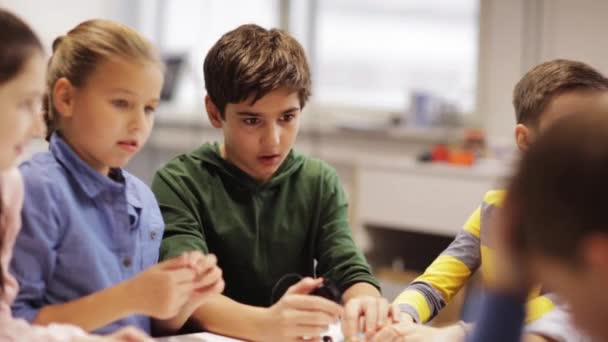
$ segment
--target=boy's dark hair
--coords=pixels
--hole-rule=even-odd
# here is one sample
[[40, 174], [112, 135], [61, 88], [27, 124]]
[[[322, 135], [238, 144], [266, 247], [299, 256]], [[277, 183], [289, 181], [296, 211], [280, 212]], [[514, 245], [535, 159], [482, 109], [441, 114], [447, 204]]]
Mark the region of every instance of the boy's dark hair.
[[524, 155], [517, 171], [510, 184], [505, 205], [507, 219], [513, 220], [512, 230], [514, 248], [523, 255], [541, 255], [556, 258], [568, 264], [576, 265], [582, 241], [587, 237], [596, 233], [608, 234], [608, 217], [606, 209], [606, 196], [608, 189], [608, 111], [567, 116], [559, 120], [547, 128]]
[[[30, 27], [23, 21], [12, 13], [0, 8], [0, 85], [9, 81], [18, 75], [30, 57], [35, 53], [43, 53], [42, 45], [39, 39]], [[0, 262], [0, 295], [4, 295], [4, 270]], [[4, 247], [4, 237], [5, 233], [4, 229], [0, 225], [0, 252]], [[0, 216], [1, 218], [3, 204], [0, 195]]]
[[538, 65], [527, 72], [515, 87], [513, 95], [513, 103], [515, 110], [517, 123], [535, 125], [551, 100], [556, 96], [568, 91], [579, 90], [591, 90], [604, 91], [608, 90], [608, 80], [599, 72], [590, 66], [582, 62], [560, 59], [556, 59]]
[[204, 62], [204, 76], [206, 89], [211, 100], [219, 110], [222, 118], [225, 118], [225, 108], [228, 103], [239, 103], [253, 96], [253, 103], [272, 91], [281, 88], [286, 88], [298, 93], [301, 108], [303, 108], [311, 93], [311, 80], [309, 67], [304, 50], [300, 44], [295, 39], [285, 32], [277, 29], [268, 30], [253, 24], [248, 24], [239, 27], [223, 35], [208, 52]]

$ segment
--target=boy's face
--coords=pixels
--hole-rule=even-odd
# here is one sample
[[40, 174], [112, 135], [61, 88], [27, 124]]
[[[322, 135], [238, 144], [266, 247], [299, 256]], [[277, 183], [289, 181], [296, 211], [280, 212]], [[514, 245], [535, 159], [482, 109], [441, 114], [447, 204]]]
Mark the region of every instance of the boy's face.
[[217, 108], [207, 96], [206, 101], [207, 111], [214, 127], [223, 129], [224, 145], [223, 157], [260, 182], [267, 182], [282, 164], [295, 142], [299, 127], [299, 118], [301, 111], [298, 93], [281, 88], [269, 93], [253, 104], [251, 98], [239, 103], [230, 103], [226, 104], [224, 120], [220, 117]]
[[520, 150], [525, 151], [534, 140], [538, 134], [542, 132], [553, 123], [563, 116], [567, 115], [587, 113], [591, 112], [596, 113], [608, 113], [608, 91], [586, 90], [575, 90], [563, 93], [554, 97], [547, 106], [540, 116], [538, 124], [533, 126], [529, 125], [518, 124], [516, 128], [516, 141]]
[[[568, 303], [574, 323], [586, 334], [600, 341], [608, 341], [608, 326], [605, 321], [608, 314], [608, 296], [606, 292], [608, 285], [608, 244], [604, 238], [603, 246], [588, 247], [584, 253], [582, 265], [575, 267], [565, 264], [559, 260], [549, 257], [534, 257], [532, 263], [533, 271], [545, 288], [560, 295], [561, 299]], [[596, 256], [591, 256], [594, 252]]]

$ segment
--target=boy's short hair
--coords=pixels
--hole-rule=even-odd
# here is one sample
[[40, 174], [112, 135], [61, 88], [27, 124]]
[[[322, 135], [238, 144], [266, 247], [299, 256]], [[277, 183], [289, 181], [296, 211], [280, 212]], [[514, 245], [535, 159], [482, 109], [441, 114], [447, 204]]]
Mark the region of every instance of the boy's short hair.
[[536, 124], [549, 103], [554, 97], [567, 91], [580, 90], [594, 90], [603, 91], [608, 90], [608, 80], [599, 72], [590, 66], [582, 62], [560, 59], [556, 59], [538, 65], [526, 73], [515, 87], [513, 95], [513, 103], [515, 110], [517, 123], [522, 124]]
[[295, 39], [285, 32], [277, 29], [268, 30], [253, 24], [248, 24], [239, 27], [223, 35], [208, 52], [204, 62], [204, 76], [205, 84], [209, 97], [217, 107], [224, 119], [224, 111], [227, 103], [236, 103], [246, 100], [253, 95], [253, 103], [272, 91], [281, 88], [286, 88], [298, 93], [301, 108], [303, 108], [311, 93], [311, 79], [309, 67], [303, 47]]
[[556, 258], [567, 264], [577, 265], [582, 241], [593, 234], [608, 234], [608, 216], [606, 212], [606, 194], [608, 194], [608, 170], [608, 112], [595, 112], [563, 117], [547, 128], [523, 156], [518, 169], [509, 186], [505, 206], [505, 219], [511, 220], [512, 226], [513, 248], [523, 255], [539, 255]]

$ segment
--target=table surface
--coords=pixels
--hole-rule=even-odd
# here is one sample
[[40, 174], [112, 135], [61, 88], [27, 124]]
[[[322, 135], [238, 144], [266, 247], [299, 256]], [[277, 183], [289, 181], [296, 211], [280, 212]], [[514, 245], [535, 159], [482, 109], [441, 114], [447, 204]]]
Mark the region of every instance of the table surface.
[[219, 335], [208, 333], [197, 333], [193, 334], [183, 335], [178, 336], [159, 338], [154, 341], [161, 342], [241, 342], [241, 340], [225, 337]]
[[[161, 342], [242, 342], [244, 341], [232, 338], [225, 337], [218, 335], [204, 332], [206, 333], [199, 333], [184, 335], [160, 338], [159, 338], [154, 341]], [[344, 339], [341, 330], [340, 324], [331, 324], [327, 332], [322, 336], [330, 336], [333, 342], [340, 342], [344, 341]]]

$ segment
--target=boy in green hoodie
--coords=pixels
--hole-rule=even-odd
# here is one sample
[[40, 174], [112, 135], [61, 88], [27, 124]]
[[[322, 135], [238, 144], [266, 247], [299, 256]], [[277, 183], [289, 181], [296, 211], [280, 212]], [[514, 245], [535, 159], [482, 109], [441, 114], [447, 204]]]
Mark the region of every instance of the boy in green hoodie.
[[[308, 64], [302, 47], [294, 38], [279, 30], [267, 30], [255, 25], [243, 25], [221, 37], [208, 53], [204, 63], [204, 74], [207, 93], [205, 104], [211, 124], [223, 132], [224, 143], [205, 144], [196, 150], [173, 159], [155, 175], [152, 187], [160, 205], [166, 224], [160, 255], [163, 260], [193, 250], [216, 254], [226, 282], [225, 293], [197, 309], [190, 320], [200, 328], [227, 335], [258, 341], [301, 341], [303, 337], [317, 336], [341, 316], [344, 334], [353, 341], [361, 331], [369, 336], [390, 320], [389, 305], [380, 295], [378, 283], [364, 257], [353, 241], [347, 217], [347, 201], [335, 170], [323, 162], [299, 154], [292, 150], [298, 132], [301, 112], [310, 95], [311, 82]], [[324, 281], [315, 274], [332, 280], [342, 292], [343, 307], [326, 299], [309, 295]], [[306, 277], [285, 291], [290, 273]]]

